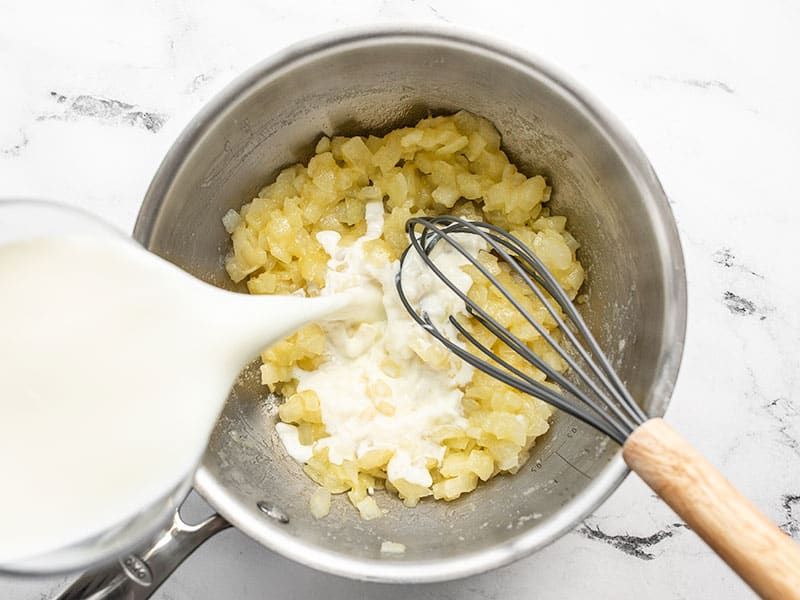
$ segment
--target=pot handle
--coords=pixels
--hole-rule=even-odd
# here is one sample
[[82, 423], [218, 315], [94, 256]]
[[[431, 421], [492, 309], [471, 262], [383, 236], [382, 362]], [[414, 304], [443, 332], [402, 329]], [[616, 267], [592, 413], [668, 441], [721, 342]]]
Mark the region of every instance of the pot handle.
[[86, 571], [54, 600], [144, 600], [150, 597], [158, 588], [187, 557], [210, 537], [232, 525], [217, 513], [197, 525], [190, 525], [184, 522], [176, 509], [172, 522], [151, 544], [140, 551], [122, 556], [115, 562]]

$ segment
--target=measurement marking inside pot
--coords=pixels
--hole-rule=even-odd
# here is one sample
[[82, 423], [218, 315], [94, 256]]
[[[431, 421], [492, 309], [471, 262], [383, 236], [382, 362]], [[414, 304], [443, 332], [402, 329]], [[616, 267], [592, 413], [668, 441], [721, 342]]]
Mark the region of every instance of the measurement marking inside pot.
[[580, 474], [591, 481], [592, 478], [576, 466], [557, 451], [555, 454], [558, 456], [563, 460], [571, 467]]

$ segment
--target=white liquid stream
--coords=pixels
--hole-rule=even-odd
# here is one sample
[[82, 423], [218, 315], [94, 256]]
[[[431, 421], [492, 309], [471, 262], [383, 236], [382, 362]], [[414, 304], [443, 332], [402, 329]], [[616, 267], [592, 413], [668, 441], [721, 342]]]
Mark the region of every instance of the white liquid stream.
[[[339, 465], [345, 460], [354, 461], [372, 450], [383, 449], [394, 452], [386, 470], [390, 482], [401, 480], [427, 487], [433, 484], [427, 463], [441, 463], [446, 449], [441, 443], [430, 439], [430, 434], [443, 425], [467, 427], [462, 408], [463, 387], [472, 379], [474, 368], [452, 355], [446, 366], [432, 367], [418, 356], [429, 350], [444, 351], [437, 341], [409, 317], [394, 286], [400, 262], [378, 261], [367, 255], [364, 244], [383, 235], [383, 202], [368, 202], [366, 209], [367, 233], [350, 246], [341, 247], [339, 233], [322, 231], [316, 237], [330, 257], [323, 294], [339, 294], [352, 290], [377, 298], [387, 318], [374, 322], [336, 322], [323, 325], [327, 337], [325, 348], [326, 361], [311, 373], [295, 367], [292, 376], [298, 380], [298, 390], [313, 390], [318, 396], [327, 436], [312, 446], [301, 446], [296, 426], [278, 423], [277, 428], [287, 452], [300, 462], [308, 461], [314, 451], [327, 448], [330, 461]], [[448, 321], [448, 316], [466, 314], [464, 304], [415, 253], [408, 256], [403, 269], [403, 288], [411, 304], [426, 312], [438, 329], [456, 342], [456, 330]], [[468, 261], [447, 243], [441, 242], [430, 255], [444, 275], [465, 292], [472, 286], [472, 278], [461, 269]], [[473, 255], [486, 245], [478, 235], [455, 234], [455, 238]], [[395, 365], [388, 373], [380, 368], [388, 360]], [[382, 414], [380, 405], [390, 405], [390, 414]]]
[[[310, 321], [341, 319], [348, 323], [326, 325], [328, 361], [315, 372], [296, 371], [300, 388], [317, 390], [329, 438], [319, 441], [328, 447], [332, 462], [354, 458], [373, 448], [390, 447], [396, 453], [389, 467], [389, 478], [430, 485], [426, 459], [441, 460], [443, 448], [425, 439], [427, 430], [462, 419], [459, 387], [471, 378], [472, 369], [456, 360], [449, 369], [436, 371], [421, 362], [410, 348], [436, 343], [406, 315], [393, 286], [397, 264], [368, 265], [362, 243], [381, 236], [384, 210], [379, 201], [367, 206], [368, 234], [349, 248], [339, 248], [337, 234], [326, 231], [319, 239], [332, 256], [322, 297], [237, 295], [208, 285], [124, 238], [108, 235], [50, 237], [0, 245], [0, 552], [0, 565], [38, 556], [91, 537], [121, 523], [173, 490], [196, 466], [237, 374], [257, 353]], [[417, 258], [407, 263], [405, 292], [447, 330], [446, 315], [464, 312], [461, 304]], [[365, 417], [374, 402], [364, 394], [365, 386], [380, 380], [388, 386], [395, 416]], [[467, 261], [441, 243], [436, 263], [465, 290], [472, 284], [460, 267]], [[289, 452], [301, 461], [308, 459], [311, 448], [298, 444], [296, 427], [279, 423], [278, 432]], [[401, 375], [388, 378], [377, 366], [388, 356], [403, 367]]]
[[0, 564], [39, 555], [85, 539], [122, 522], [173, 490], [195, 468], [236, 375], [259, 351], [306, 323], [337, 313], [340, 318], [368, 310], [353, 296], [339, 295], [313, 299], [288, 296], [251, 296], [223, 291], [194, 278], [128, 240], [108, 235], [38, 239], [0, 246], [0, 512]]

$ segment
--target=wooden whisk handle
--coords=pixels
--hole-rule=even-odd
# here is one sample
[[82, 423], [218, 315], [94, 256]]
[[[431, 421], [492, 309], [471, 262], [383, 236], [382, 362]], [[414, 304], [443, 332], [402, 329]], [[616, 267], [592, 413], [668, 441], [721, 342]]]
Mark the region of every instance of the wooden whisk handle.
[[800, 600], [800, 547], [796, 544], [726, 480], [719, 471], [697, 452], [691, 445], [660, 418], [653, 418], [635, 430], [623, 446], [623, 455], [626, 462], [708, 545], [762, 597], [772, 600]]

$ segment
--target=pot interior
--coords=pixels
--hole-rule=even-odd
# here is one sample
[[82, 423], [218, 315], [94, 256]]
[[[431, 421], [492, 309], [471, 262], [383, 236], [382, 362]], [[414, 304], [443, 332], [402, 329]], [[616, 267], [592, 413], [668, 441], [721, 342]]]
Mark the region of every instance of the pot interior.
[[[587, 271], [585, 318], [633, 394], [654, 414], [662, 414], [674, 379], [682, 345], [683, 323], [670, 304], [683, 288], [680, 252], [663, 195], [648, 165], [623, 136], [544, 71], [501, 52], [439, 35], [363, 36], [288, 53], [246, 75], [215, 100], [177, 142], [150, 188], [136, 230], [137, 237], [155, 252], [217, 286], [235, 290], [222, 265], [231, 245], [220, 218], [248, 201], [286, 165], [308, 160], [320, 135], [383, 133], [426, 116], [465, 109], [489, 118], [502, 133], [504, 149], [525, 174], [545, 174], [553, 187], [552, 210], [568, 217], [568, 226], [582, 245], [579, 255]], [[557, 415], [549, 432], [536, 444], [529, 462], [514, 476], [500, 476], [453, 503], [426, 501], [408, 510], [397, 499], [378, 492], [378, 505], [390, 510], [384, 518], [363, 522], [344, 496], [335, 497], [330, 516], [316, 521], [308, 511], [308, 499], [315, 486], [284, 450], [274, 431], [276, 402], [259, 383], [256, 362], [239, 377], [211, 440], [198, 481], [200, 490], [221, 513], [265, 545], [308, 564], [355, 577], [413, 581], [422, 565], [434, 568], [425, 578], [440, 579], [488, 568], [544, 545], [584, 516], [616, 486], [623, 473], [616, 444], [571, 417]], [[406, 553], [381, 558], [380, 547], [384, 539], [405, 544]], [[268, 502], [290, 518], [287, 524], [270, 518], [256, 505]], [[472, 557], [474, 567], [451, 568], [458, 560]], [[506, 553], [482, 560], [500, 547]], [[337, 556], [351, 562], [330, 566]], [[603, 474], [603, 486], [588, 488]]]

